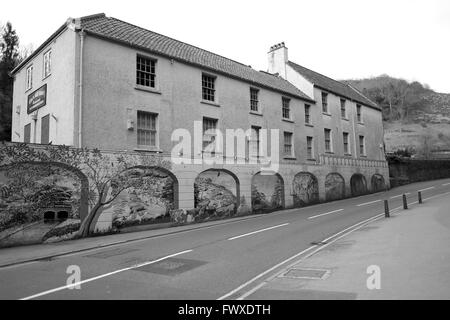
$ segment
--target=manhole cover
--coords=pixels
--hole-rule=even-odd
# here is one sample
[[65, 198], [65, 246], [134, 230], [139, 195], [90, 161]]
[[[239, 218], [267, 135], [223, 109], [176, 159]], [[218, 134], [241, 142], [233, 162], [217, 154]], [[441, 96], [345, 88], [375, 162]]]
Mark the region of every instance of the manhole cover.
[[97, 258], [104, 259], [109, 258], [115, 256], [126, 254], [132, 252], [138, 251], [138, 249], [132, 249], [122, 248], [118, 248], [120, 249], [115, 249], [101, 252], [89, 255], [84, 256], [86, 257], [93, 258]]
[[281, 277], [293, 278], [298, 279], [312, 279], [321, 280], [326, 279], [330, 274], [330, 270], [318, 269], [293, 268], [288, 270], [288, 271], [281, 275]]
[[148, 265], [135, 269], [137, 271], [167, 275], [171, 276], [180, 274], [198, 267], [207, 263], [203, 261], [184, 259], [173, 258], [169, 258], [164, 260], [157, 263]]

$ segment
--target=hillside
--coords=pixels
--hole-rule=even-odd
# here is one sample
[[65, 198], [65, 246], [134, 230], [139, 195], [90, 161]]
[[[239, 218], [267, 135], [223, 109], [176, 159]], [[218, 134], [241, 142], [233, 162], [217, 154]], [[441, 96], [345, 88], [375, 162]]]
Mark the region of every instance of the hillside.
[[383, 75], [375, 78], [344, 81], [353, 86], [382, 107], [385, 132], [386, 152], [393, 152], [407, 148], [419, 157], [430, 158], [433, 152], [445, 150], [450, 150], [450, 94], [440, 93], [435, 92], [427, 86], [417, 82], [410, 83], [404, 80]]

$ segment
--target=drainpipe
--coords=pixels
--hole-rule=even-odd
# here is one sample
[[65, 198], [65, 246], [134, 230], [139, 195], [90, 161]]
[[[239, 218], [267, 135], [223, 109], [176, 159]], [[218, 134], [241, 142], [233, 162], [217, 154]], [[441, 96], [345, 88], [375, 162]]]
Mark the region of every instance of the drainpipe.
[[81, 148], [82, 146], [82, 127], [83, 105], [83, 51], [84, 47], [85, 31], [82, 29], [80, 33], [79, 32], [80, 38], [80, 47], [79, 68], [79, 109], [78, 130], [78, 147]]

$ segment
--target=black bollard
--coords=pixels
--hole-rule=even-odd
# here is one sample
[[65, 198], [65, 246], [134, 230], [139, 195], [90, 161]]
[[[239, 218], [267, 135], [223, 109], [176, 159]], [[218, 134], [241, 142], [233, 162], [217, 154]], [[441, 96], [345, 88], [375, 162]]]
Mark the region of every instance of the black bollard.
[[423, 203], [422, 199], [422, 195], [420, 191], [418, 193], [418, 203], [421, 204]]
[[407, 199], [405, 193], [403, 196], [403, 207], [405, 210], [408, 209]]
[[389, 208], [388, 200], [386, 200], [384, 201], [385, 211], [385, 218], [389, 218], [390, 217]]

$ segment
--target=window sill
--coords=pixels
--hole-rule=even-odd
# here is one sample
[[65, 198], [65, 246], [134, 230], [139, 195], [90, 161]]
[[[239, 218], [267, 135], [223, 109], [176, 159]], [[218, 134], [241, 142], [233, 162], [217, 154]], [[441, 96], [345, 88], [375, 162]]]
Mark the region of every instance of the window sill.
[[348, 121], [350, 121], [349, 118], [341, 118], [341, 120]]
[[344, 154], [345, 157], [352, 157], [352, 154]]
[[160, 92], [158, 89], [150, 87], [143, 86], [139, 85], [135, 85], [135, 89], [141, 91], [149, 92], [150, 93], [161, 94], [161, 90]]
[[330, 117], [332, 116], [330, 113], [322, 112], [322, 114]]
[[138, 147], [134, 149], [134, 151], [141, 152], [158, 153], [163, 153], [163, 150], [162, 150], [157, 147], [152, 147], [138, 146]]
[[46, 76], [42, 78], [42, 82], [43, 81], [50, 77], [52, 74], [51, 73]]
[[253, 111], [251, 111], [248, 113], [254, 115], [259, 116], [263, 116], [263, 114], [259, 112]]
[[358, 122], [359, 125], [364, 125], [366, 123], [362, 122]]
[[205, 100], [201, 100], [201, 103], [204, 104], [213, 106], [217, 107], [221, 107], [219, 106], [221, 105], [215, 102]]
[[282, 121], [290, 123], [295, 123], [294, 120], [289, 119], [285, 118], [282, 118]]
[[360, 158], [367, 158], [367, 155], [360, 155]]
[[330, 151], [326, 151], [325, 154], [335, 155], [334, 154], [334, 152]]
[[26, 88], [25, 93], [29, 92], [34, 88], [32, 87], [27, 89]]
[[283, 159], [286, 160], [297, 160], [297, 158], [292, 156], [284, 156]]
[[305, 126], [310, 127], [314, 128], [313, 127], [315, 126], [309, 123], [305, 123]]
[[316, 159], [308, 158], [307, 161], [314, 161], [315, 163]]

